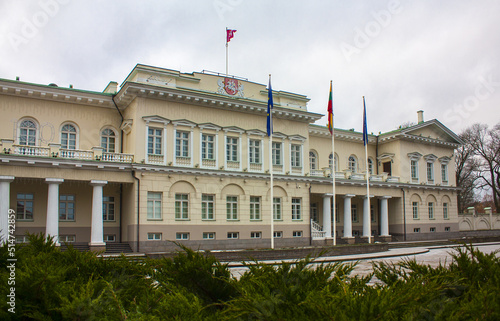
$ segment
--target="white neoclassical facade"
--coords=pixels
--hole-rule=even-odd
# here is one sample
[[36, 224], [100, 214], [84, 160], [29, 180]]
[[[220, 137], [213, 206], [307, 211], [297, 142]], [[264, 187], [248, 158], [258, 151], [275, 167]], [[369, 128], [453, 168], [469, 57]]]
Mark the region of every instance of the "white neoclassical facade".
[[[26, 232], [51, 234], [58, 243], [68, 242], [100, 249], [111, 243], [127, 243], [135, 251], [147, 252], [171, 250], [174, 240], [196, 248], [219, 249], [268, 248], [272, 237], [276, 247], [333, 244], [334, 236], [336, 244], [374, 241], [439, 239], [457, 236], [459, 227], [453, 153], [461, 142], [457, 136], [437, 120], [424, 121], [423, 112], [419, 112], [417, 125], [377, 135], [369, 135], [367, 164], [361, 134], [352, 130], [335, 129], [335, 152], [331, 148], [331, 136], [326, 127], [313, 124], [324, 115], [307, 111], [308, 97], [284, 91], [274, 91], [274, 132], [271, 142], [266, 132], [267, 102], [267, 87], [244, 79], [209, 73], [188, 73], [138, 64], [121, 85], [112, 81], [102, 93], [50, 85], [44, 85], [0, 79], [0, 108], [2, 116], [0, 130], [0, 230], [3, 238], [8, 236], [8, 212], [14, 210], [16, 218], [14, 234], [17, 242], [26, 242]], [[270, 169], [274, 175], [273, 194], [271, 198]], [[370, 195], [366, 195], [367, 174], [369, 179]], [[336, 184], [334, 196], [332, 181], [334, 175]]]

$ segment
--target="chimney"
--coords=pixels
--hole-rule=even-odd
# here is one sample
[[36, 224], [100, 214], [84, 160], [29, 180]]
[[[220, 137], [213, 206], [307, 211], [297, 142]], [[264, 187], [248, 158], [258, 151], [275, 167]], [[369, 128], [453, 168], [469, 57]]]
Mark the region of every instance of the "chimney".
[[419, 110], [418, 112], [417, 110], [418, 120], [418, 124], [422, 123], [424, 122], [423, 115], [423, 110]]

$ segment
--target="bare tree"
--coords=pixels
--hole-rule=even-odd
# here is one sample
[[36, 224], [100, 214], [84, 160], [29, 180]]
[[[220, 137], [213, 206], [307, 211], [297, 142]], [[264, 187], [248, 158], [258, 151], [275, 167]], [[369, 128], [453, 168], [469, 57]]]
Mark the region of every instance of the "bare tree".
[[470, 127], [470, 134], [467, 141], [471, 146], [474, 152], [474, 158], [477, 162], [477, 165], [478, 187], [491, 191], [495, 208], [499, 209], [500, 193], [500, 123], [489, 130], [487, 125], [483, 124], [475, 124]]
[[477, 176], [478, 163], [476, 159], [474, 149], [470, 143], [472, 132], [472, 127], [471, 126], [458, 135], [464, 143], [464, 144], [455, 150], [456, 174], [456, 185], [461, 188], [458, 193], [458, 207], [459, 213], [464, 213], [469, 206], [473, 206], [476, 201], [476, 196], [475, 191], [478, 184], [478, 174]]

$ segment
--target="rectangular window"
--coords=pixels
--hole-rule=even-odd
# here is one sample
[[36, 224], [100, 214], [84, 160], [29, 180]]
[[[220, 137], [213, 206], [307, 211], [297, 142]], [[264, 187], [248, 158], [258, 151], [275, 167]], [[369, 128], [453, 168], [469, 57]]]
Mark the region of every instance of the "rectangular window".
[[[28, 193], [18, 193], [17, 196], [17, 206], [16, 219], [19, 220], [33, 220], [34, 198], [34, 194]], [[5, 212], [4, 215], [6, 215]]]
[[420, 228], [414, 228], [413, 232], [414, 230], [414, 233], [420, 233]]
[[189, 132], [180, 131], [176, 131], [176, 157], [190, 157], [189, 153], [190, 149], [189, 144]]
[[411, 176], [412, 180], [418, 180], [418, 161], [414, 160], [411, 160]]
[[76, 240], [76, 236], [74, 235], [59, 235], [59, 243], [63, 244], [66, 243], [74, 243]]
[[443, 203], [443, 218], [445, 219], [449, 219], [448, 212], [448, 203]]
[[239, 232], [228, 232], [227, 234], [227, 238], [230, 239], [238, 239], [239, 237]]
[[441, 164], [441, 176], [443, 184], [448, 182], [448, 165], [446, 164]]
[[302, 219], [301, 214], [301, 198], [292, 198], [292, 220], [300, 220]]
[[214, 195], [209, 195], [203, 194], [202, 197], [202, 220], [214, 220]]
[[162, 193], [160, 192], [148, 192], [147, 199], [147, 216], [148, 220], [161, 220], [162, 218]]
[[203, 239], [208, 240], [214, 240], [215, 238], [215, 232], [203, 232]]
[[62, 221], [74, 221], [75, 219], [75, 196], [73, 195], [60, 195], [59, 198], [59, 220]]
[[189, 210], [188, 212], [189, 206], [189, 195], [187, 194], [175, 194], [175, 219], [178, 220], [188, 220], [189, 218]]
[[250, 238], [255, 239], [260, 239], [262, 234], [261, 234], [260, 230], [259, 232], [251, 232], [250, 234]]
[[273, 165], [282, 165], [282, 144], [279, 142], [272, 142], [272, 157]]
[[351, 204], [351, 212], [352, 222], [358, 222], [358, 217], [357, 208], [356, 204]]
[[427, 164], [427, 180], [429, 181], [433, 181], [434, 179], [434, 164], [429, 162]]
[[148, 128], [148, 154], [157, 155], [162, 155], [162, 138], [163, 130], [161, 129], [152, 128]]
[[176, 240], [189, 240], [189, 233], [185, 233], [186, 232], [182, 233], [176, 233]]
[[418, 202], [412, 202], [412, 207], [413, 219], [419, 219], [419, 215]]
[[249, 143], [249, 162], [252, 164], [260, 164], [261, 162], [261, 141], [259, 140], [250, 140]]
[[317, 223], [319, 222], [318, 213], [318, 205], [317, 203], [313, 203], [311, 204], [310, 205], [310, 216], [313, 221]]
[[282, 238], [283, 236], [283, 232], [281, 231], [276, 231], [273, 233], [273, 237], [276, 238]]
[[256, 196], [251, 196], [250, 199], [250, 220], [261, 220], [261, 210], [260, 212], [261, 206], [261, 198]]
[[376, 222], [376, 219], [374, 205], [372, 204], [370, 204], [370, 215], [372, 224], [374, 222]]
[[116, 242], [116, 235], [112, 234], [114, 235], [111, 235], [107, 234], [109, 235], [104, 235], [103, 239], [105, 243], [106, 242]]
[[238, 197], [236, 196], [227, 196], [226, 199], [226, 206], [227, 220], [237, 220], [238, 218]]
[[293, 231], [293, 237], [302, 237], [303, 233], [302, 231]]
[[103, 221], [115, 221], [115, 206], [114, 197], [110, 196], [103, 196], [103, 209], [102, 207], [103, 213]]
[[436, 228], [434, 227], [430, 227], [430, 231], [431, 233], [436, 232]]
[[150, 240], [162, 240], [162, 233], [147, 233], [147, 239]]
[[282, 220], [281, 203], [281, 198], [277, 197], [274, 197], [273, 200], [273, 217], [275, 221], [278, 220]]
[[29, 243], [29, 239], [27, 235], [24, 235], [20, 236], [16, 236], [15, 239], [16, 244], [27, 243]]
[[302, 167], [301, 160], [302, 159], [301, 152], [301, 145], [293, 144], [291, 146], [291, 166], [294, 167]]
[[451, 228], [450, 230], [450, 227], [445, 227], [444, 230], [446, 232], [450, 232]]
[[226, 142], [226, 160], [229, 161], [237, 162], [238, 160], [238, 138], [232, 137], [227, 137]]
[[340, 219], [341, 215], [339, 211], [339, 204], [340, 203], [336, 202], [335, 207], [335, 213], [334, 218], [338, 224], [340, 221]]
[[428, 205], [428, 209], [429, 219], [433, 219], [435, 218], [434, 215], [434, 204], [433, 202], [429, 202]]
[[202, 159], [213, 160], [215, 159], [214, 155], [215, 143], [215, 137], [214, 135], [202, 134]]

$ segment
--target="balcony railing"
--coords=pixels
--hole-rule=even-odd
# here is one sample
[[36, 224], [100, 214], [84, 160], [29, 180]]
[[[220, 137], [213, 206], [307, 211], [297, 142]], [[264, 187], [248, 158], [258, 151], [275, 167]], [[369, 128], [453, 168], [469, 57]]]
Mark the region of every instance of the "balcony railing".
[[191, 159], [190, 157], [186, 157], [176, 156], [176, 165], [179, 166], [191, 166]]
[[311, 220], [311, 235], [313, 240], [320, 240], [325, 239], [326, 235], [326, 233], [327, 232], [323, 231], [323, 227], [313, 220]]
[[209, 168], [216, 168], [216, 160], [214, 159], [202, 159], [202, 167]]
[[93, 160], [94, 155], [93, 151], [78, 150], [66, 149], [60, 149], [60, 154], [59, 154], [61, 158], [81, 159], [84, 160]]
[[127, 163], [132, 163], [134, 158], [132, 154], [112, 153], [107, 152], [103, 152], [101, 160], [104, 161], [112, 162]]
[[148, 158], [147, 162], [148, 164], [163, 165], [164, 163], [164, 156], [162, 155], [150, 154], [149, 153], [147, 158]]
[[33, 146], [17, 145], [13, 145], [13, 154], [18, 155], [37, 156], [44, 157], [48, 157], [50, 153], [50, 148], [46, 147]]
[[249, 168], [250, 171], [254, 172], [258, 172], [262, 171], [263, 165], [260, 163], [250, 163]]

